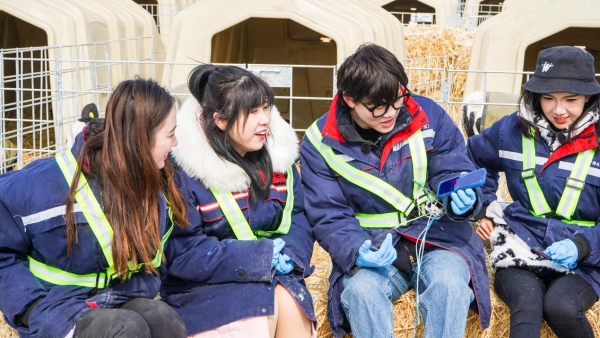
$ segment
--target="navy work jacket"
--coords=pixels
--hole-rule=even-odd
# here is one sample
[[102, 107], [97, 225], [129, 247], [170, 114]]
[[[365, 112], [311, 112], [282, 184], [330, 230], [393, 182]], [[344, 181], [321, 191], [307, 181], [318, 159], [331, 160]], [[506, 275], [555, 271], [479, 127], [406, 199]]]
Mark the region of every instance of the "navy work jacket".
[[[36, 278], [29, 270], [28, 255], [40, 262], [74, 274], [86, 274], [102, 272], [108, 265], [96, 238], [81, 212], [76, 209], [75, 216], [78, 226], [78, 240], [67, 257], [67, 246], [65, 212], [65, 202], [68, 195], [69, 186], [54, 157], [38, 160], [21, 169], [0, 176], [0, 308], [7, 323], [18, 330], [20, 337], [65, 337], [71, 331], [82, 314], [94, 308], [115, 308], [132, 299], [141, 297], [152, 299], [159, 293], [160, 277], [141, 271], [133, 274], [130, 279], [122, 282], [116, 281], [110, 286], [100, 290], [78, 286], [57, 286]], [[160, 205], [161, 218], [160, 233], [162, 237], [171, 225], [168, 219], [165, 199], [161, 198]], [[29, 327], [25, 327], [16, 318], [27, 310], [28, 305], [40, 297], [45, 297], [34, 306], [29, 318]], [[77, 158], [83, 141], [79, 135], [72, 149], [73, 155]], [[97, 182], [88, 176], [88, 181], [93, 188], [97, 186]], [[165, 272], [163, 263], [158, 272]], [[100, 194], [95, 190], [96, 199]]]
[[[578, 263], [574, 271], [592, 285], [596, 293], [600, 296], [600, 229], [597, 225], [600, 218], [600, 152], [596, 150], [572, 220], [595, 221], [597, 226], [580, 226], [563, 222], [557, 217], [540, 218], [532, 215], [528, 210], [533, 210], [525, 184], [521, 177], [523, 167], [522, 130], [519, 124], [517, 112], [501, 119], [480, 134], [470, 138], [468, 144], [470, 155], [477, 166], [487, 168], [488, 175], [486, 183], [483, 188], [484, 204], [488, 204], [496, 199], [498, 184], [499, 172], [504, 172], [509, 193], [513, 200], [504, 210], [504, 219], [513, 231], [534, 250], [542, 251], [553, 243], [581, 233], [590, 245], [590, 256]], [[535, 175], [546, 200], [551, 210], [556, 210], [570, 174], [578, 154], [589, 149], [598, 149], [598, 137], [595, 124], [586, 128], [570, 143], [564, 144], [551, 153], [546, 143], [542, 139], [535, 140], [536, 160]]]
[[[294, 204], [290, 232], [285, 235], [275, 235], [270, 239], [281, 238], [286, 242], [282, 253], [287, 254], [295, 263], [295, 269], [288, 275], [275, 275], [271, 265], [273, 245], [271, 240], [264, 238], [257, 240], [237, 240], [235, 235], [213, 194], [200, 180], [192, 178], [180, 169], [178, 184], [192, 206], [187, 213], [192, 227], [186, 230], [175, 228], [165, 255], [176, 258], [168, 263], [169, 273], [161, 288], [161, 297], [174, 308], [183, 320], [190, 335], [212, 329], [248, 317], [274, 315], [274, 288], [279, 282], [292, 294], [309, 319], [316, 321], [311, 296], [305, 286], [304, 278], [311, 274], [310, 261], [314, 240], [313, 234], [304, 214], [303, 197], [300, 178], [294, 164]], [[252, 203], [247, 192], [233, 193], [234, 197], [253, 230], [273, 231], [279, 227], [287, 197], [285, 173], [275, 173], [269, 195], [266, 199]]]
[[[355, 217], [355, 212], [371, 214], [396, 212], [392, 206], [379, 197], [341, 177], [329, 167], [321, 155], [305, 137], [301, 147], [301, 167], [302, 179], [305, 190], [305, 204], [307, 217], [321, 246], [330, 254], [333, 264], [333, 270], [330, 277], [328, 316], [333, 332], [339, 337], [347, 333], [344, 323], [346, 319], [341, 305], [342, 275], [353, 273], [359, 248], [368, 239], [372, 239], [374, 246], [379, 246], [387, 234], [392, 232], [394, 244], [400, 240], [400, 235], [414, 242], [427, 224], [427, 218], [421, 218], [393, 231], [389, 229], [363, 229]], [[407, 103], [406, 107], [412, 116], [412, 121], [408, 126], [389, 138], [383, 146], [381, 158], [372, 152], [362, 152], [360, 144], [346, 141], [339, 131], [336, 118], [337, 97], [332, 103], [329, 112], [317, 121], [322, 137], [321, 141], [332, 148], [335, 154], [354, 167], [382, 179], [396, 188], [407, 197], [411, 197], [413, 188], [413, 171], [407, 138], [421, 128], [427, 152], [428, 162], [426, 188], [433, 190], [442, 181], [476, 169], [467, 156], [463, 136], [444, 110], [430, 99], [414, 94]], [[454, 215], [451, 220], [447, 215], [435, 222], [427, 232], [426, 245], [451, 251], [461, 256], [468, 266], [475, 295], [474, 309], [479, 312], [481, 328], [488, 328], [491, 311], [489, 283], [482, 243], [465, 218]], [[472, 212], [477, 213], [481, 205], [481, 192], [476, 188], [478, 200]]]

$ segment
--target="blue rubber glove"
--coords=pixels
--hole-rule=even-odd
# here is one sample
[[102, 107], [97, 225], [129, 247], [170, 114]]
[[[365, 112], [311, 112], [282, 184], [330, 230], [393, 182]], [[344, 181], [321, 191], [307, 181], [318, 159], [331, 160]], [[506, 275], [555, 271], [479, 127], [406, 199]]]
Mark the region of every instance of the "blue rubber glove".
[[293, 260], [287, 255], [285, 254], [280, 254], [279, 257], [277, 265], [275, 266], [276, 274], [283, 275], [285, 275], [289, 273], [293, 270], [294, 264]]
[[472, 208], [476, 201], [476, 194], [470, 187], [464, 190], [460, 189], [456, 191], [451, 193], [451, 206], [452, 210], [456, 215], [460, 215], [464, 214]]
[[573, 269], [577, 266], [578, 252], [577, 247], [573, 241], [569, 239], [565, 239], [557, 242], [555, 242], [543, 251], [546, 255], [552, 259], [552, 261], [568, 269]]
[[389, 266], [397, 259], [397, 253], [392, 243], [392, 236], [388, 233], [385, 239], [377, 251], [371, 251], [371, 240], [366, 240], [359, 249], [356, 265], [360, 267], [367, 267], [380, 268]]
[[277, 265], [279, 261], [280, 251], [284, 248], [285, 244], [285, 243], [281, 238], [277, 238], [273, 240], [273, 255], [271, 264], [271, 268], [273, 268]]

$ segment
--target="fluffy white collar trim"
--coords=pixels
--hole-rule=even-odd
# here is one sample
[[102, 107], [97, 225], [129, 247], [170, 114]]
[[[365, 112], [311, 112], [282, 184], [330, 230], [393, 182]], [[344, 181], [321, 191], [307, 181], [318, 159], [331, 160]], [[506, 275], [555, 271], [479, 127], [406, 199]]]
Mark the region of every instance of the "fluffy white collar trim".
[[[236, 192], [248, 190], [250, 183], [250, 179], [240, 166], [221, 158], [214, 152], [198, 122], [197, 117], [202, 113], [200, 105], [194, 97], [190, 95], [179, 110], [177, 114], [177, 128], [175, 133], [178, 139], [178, 146], [173, 149], [172, 154], [177, 164], [190, 176], [200, 180], [207, 188], [214, 188], [223, 192]], [[284, 172], [295, 162], [299, 154], [297, 135], [293, 129], [281, 116], [277, 108], [273, 106], [271, 110], [271, 121], [269, 127], [270, 132], [266, 145], [270, 154], [274, 172]]]

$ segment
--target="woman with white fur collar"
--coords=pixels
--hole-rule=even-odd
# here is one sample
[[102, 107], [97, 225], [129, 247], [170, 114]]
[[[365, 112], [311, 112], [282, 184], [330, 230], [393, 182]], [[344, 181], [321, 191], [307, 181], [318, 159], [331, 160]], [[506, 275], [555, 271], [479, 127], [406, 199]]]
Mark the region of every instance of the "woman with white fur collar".
[[[558, 337], [594, 337], [594, 332], [584, 313], [596, 303], [600, 294], [600, 209], [600, 180], [598, 142], [599, 131], [600, 85], [595, 78], [594, 59], [587, 51], [568, 46], [558, 46], [540, 51], [534, 76], [525, 84], [518, 112], [501, 119], [481, 134], [470, 138], [468, 144], [469, 153], [476, 165], [488, 168], [488, 180], [483, 188], [485, 204], [489, 204], [484, 217], [480, 219], [476, 232], [483, 239], [490, 239], [493, 249], [491, 253], [492, 264], [496, 269], [494, 286], [498, 295], [510, 308], [510, 337], [539, 337], [542, 317]], [[510, 194], [514, 201], [503, 210], [495, 200], [499, 172], [504, 172]]]
[[177, 136], [180, 145], [171, 153], [181, 172], [180, 186], [184, 194], [196, 208], [187, 212], [193, 229], [173, 234], [172, 248], [174, 256], [191, 249], [196, 233], [202, 232], [215, 241], [214, 248], [205, 253], [197, 249], [197, 259], [214, 268], [196, 270], [193, 259], [187, 258], [185, 262], [174, 260], [161, 290], [161, 295], [181, 316], [191, 337], [217, 337], [226, 332], [232, 337], [310, 337], [313, 333], [314, 311], [311, 297], [303, 281], [311, 272], [309, 265], [314, 239], [304, 213], [302, 189], [295, 163], [298, 156], [298, 140], [295, 132], [273, 105], [274, 93], [265, 81], [248, 71], [238, 67], [204, 64], [194, 68], [189, 77], [188, 86], [192, 94], [179, 111]]

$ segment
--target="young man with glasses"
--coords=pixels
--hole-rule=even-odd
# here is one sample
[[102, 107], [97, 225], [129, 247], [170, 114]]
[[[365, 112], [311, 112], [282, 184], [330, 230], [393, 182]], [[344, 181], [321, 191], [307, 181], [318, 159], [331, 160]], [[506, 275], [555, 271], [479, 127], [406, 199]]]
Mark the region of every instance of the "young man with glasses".
[[463, 136], [444, 110], [430, 99], [411, 93], [408, 88], [408, 79], [403, 67], [394, 55], [380, 46], [369, 44], [362, 46], [342, 63], [337, 72], [337, 93], [328, 112], [308, 129], [301, 147], [301, 169], [307, 217], [321, 246], [330, 254], [333, 264], [329, 294], [328, 317], [335, 336], [340, 337], [352, 330], [354, 337], [394, 337], [393, 302], [410, 288], [418, 290], [419, 310], [425, 322], [425, 337], [463, 337], [469, 308], [479, 312], [481, 328], [488, 327], [491, 310], [488, 279], [483, 246], [466, 219], [480, 210], [481, 192], [477, 189], [456, 190], [447, 199], [438, 202], [434, 193], [439, 183], [475, 169], [467, 157]]

